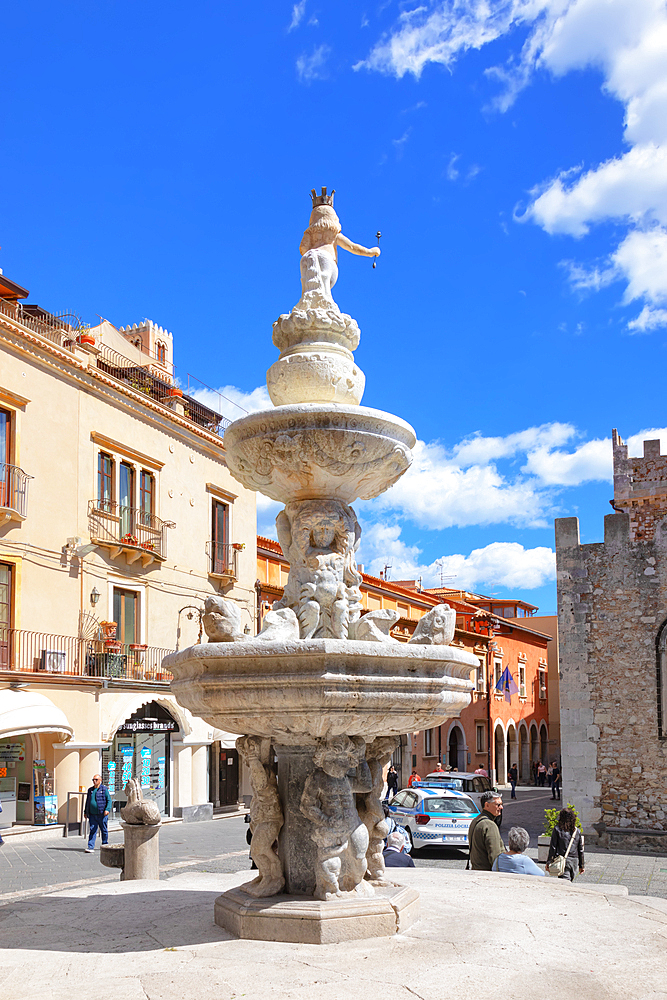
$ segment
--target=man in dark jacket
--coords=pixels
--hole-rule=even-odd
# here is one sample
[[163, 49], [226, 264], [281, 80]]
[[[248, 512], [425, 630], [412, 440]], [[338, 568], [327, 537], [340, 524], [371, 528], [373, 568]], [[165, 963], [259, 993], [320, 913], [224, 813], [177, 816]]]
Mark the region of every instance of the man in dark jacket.
[[398, 833], [390, 833], [387, 839], [387, 846], [383, 852], [383, 855], [385, 867], [415, 867], [414, 861], [409, 854], [404, 854], [404, 849], [405, 843], [402, 835]]
[[88, 789], [84, 811], [84, 815], [89, 821], [89, 836], [86, 852], [91, 854], [94, 850], [98, 827], [101, 832], [103, 845], [108, 844], [108, 816], [111, 809], [111, 798], [107, 787], [102, 784], [102, 777], [98, 774], [93, 776], [93, 785]]
[[482, 812], [474, 818], [469, 827], [468, 836], [470, 860], [470, 865], [473, 870], [491, 871], [496, 859], [505, 849], [495, 818], [500, 815], [503, 807], [502, 798], [497, 792], [487, 791], [481, 797]]

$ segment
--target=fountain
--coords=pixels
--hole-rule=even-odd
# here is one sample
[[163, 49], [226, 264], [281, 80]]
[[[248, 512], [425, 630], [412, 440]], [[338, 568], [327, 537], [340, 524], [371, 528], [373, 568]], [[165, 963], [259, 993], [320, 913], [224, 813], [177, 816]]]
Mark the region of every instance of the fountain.
[[281, 354], [266, 376], [273, 409], [250, 414], [230, 425], [224, 436], [229, 470], [242, 484], [285, 504], [276, 521], [278, 538], [291, 568], [283, 596], [264, 617], [262, 631], [254, 638], [243, 635], [238, 606], [218, 596], [207, 599], [203, 626], [210, 641], [168, 656], [164, 663], [174, 676], [171, 688], [182, 705], [220, 729], [242, 734], [236, 746], [249, 767], [254, 795], [251, 806], [252, 855], [259, 871], [256, 879], [217, 898], [214, 920], [239, 937], [319, 943], [394, 934], [418, 918], [418, 894], [385, 878], [382, 849], [387, 830], [380, 801], [383, 769], [404, 733], [430, 728], [459, 713], [471, 697], [470, 670], [478, 665], [474, 655], [452, 646], [456, 612], [442, 604], [423, 617], [407, 645], [389, 635], [398, 613], [388, 610], [363, 612], [356, 558], [361, 531], [351, 502], [378, 496], [408, 469], [416, 438], [413, 429], [398, 417], [360, 405], [365, 379], [352, 356], [361, 336], [356, 322], [340, 310], [330, 294], [337, 277], [337, 247], [368, 257], [381, 252], [354, 244], [344, 236], [326, 187], [320, 196], [312, 192], [312, 214], [300, 246], [302, 294], [297, 306], [274, 322], [273, 341]]

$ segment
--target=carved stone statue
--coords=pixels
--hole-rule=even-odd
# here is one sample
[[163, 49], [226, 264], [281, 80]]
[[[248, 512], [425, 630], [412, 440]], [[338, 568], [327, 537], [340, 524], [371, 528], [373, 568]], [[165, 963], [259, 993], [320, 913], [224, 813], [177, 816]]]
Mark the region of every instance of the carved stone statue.
[[282, 608], [268, 611], [263, 617], [262, 628], [256, 639], [268, 642], [286, 642], [299, 640], [300, 636], [299, 622], [294, 611], [290, 608]]
[[244, 736], [236, 740], [236, 748], [249, 766], [253, 796], [250, 808], [251, 856], [257, 867], [259, 874], [254, 880], [240, 887], [247, 893], [255, 897], [273, 896], [281, 892], [285, 883], [281, 862], [276, 852], [277, 842], [284, 820], [276, 779], [269, 765], [272, 741], [252, 736]]
[[[366, 869], [366, 855], [369, 840], [367, 827], [360, 819], [356, 809], [354, 793], [365, 793], [371, 790], [371, 774], [364, 758], [365, 742], [361, 737], [338, 736], [320, 741], [312, 760], [318, 769], [309, 776], [305, 784], [300, 805], [301, 813], [314, 824], [311, 837], [317, 846], [317, 853], [315, 898], [327, 900], [353, 890], [367, 895], [370, 890], [363, 887], [363, 880]], [[348, 777], [348, 772], [353, 770], [355, 775]]]
[[420, 619], [411, 638], [408, 643], [428, 645], [449, 645], [454, 637], [456, 621], [456, 611], [444, 603], [434, 608]]
[[333, 207], [334, 191], [329, 194], [323, 187], [321, 196], [312, 191], [312, 213], [300, 245], [301, 298], [288, 315], [284, 314], [274, 323], [273, 342], [282, 354], [267, 374], [267, 388], [274, 404], [279, 405], [302, 401], [360, 403], [366, 379], [354, 361], [352, 353], [359, 344], [360, 332], [356, 321], [339, 309], [332, 296], [332, 289], [338, 277], [337, 252], [340, 247], [360, 256], [375, 257], [381, 253], [378, 247], [369, 249], [352, 242], [342, 234], [340, 221]]
[[214, 596], [206, 597], [204, 608], [203, 625], [208, 639], [212, 642], [230, 642], [242, 640], [244, 635], [241, 625], [241, 611], [235, 602]]
[[340, 501], [324, 500], [308, 500], [290, 502], [275, 520], [282, 551], [290, 563], [290, 574], [283, 596], [274, 606], [274, 610], [290, 607], [294, 610], [299, 621], [301, 638], [347, 638], [349, 625], [359, 617], [361, 609], [361, 574], [357, 571], [355, 558], [360, 538], [360, 529], [353, 509]]
[[383, 768], [400, 742], [400, 737], [378, 737], [366, 745], [366, 759], [371, 775], [372, 787], [369, 793], [357, 795], [357, 807], [359, 815], [368, 830], [369, 844], [366, 855], [367, 869], [366, 878], [375, 881], [383, 879], [385, 868], [383, 854], [384, 842], [389, 828], [384, 815], [381, 799], [384, 781]]
[[128, 824], [139, 825], [158, 825], [161, 821], [161, 816], [159, 808], [155, 802], [144, 800], [142, 787], [137, 779], [131, 779], [126, 783], [124, 791], [127, 797], [127, 803], [120, 811], [121, 818]]
[[398, 612], [388, 609], [368, 612], [350, 624], [349, 633], [349, 639], [379, 642], [399, 642], [389, 634], [391, 628], [400, 617]]

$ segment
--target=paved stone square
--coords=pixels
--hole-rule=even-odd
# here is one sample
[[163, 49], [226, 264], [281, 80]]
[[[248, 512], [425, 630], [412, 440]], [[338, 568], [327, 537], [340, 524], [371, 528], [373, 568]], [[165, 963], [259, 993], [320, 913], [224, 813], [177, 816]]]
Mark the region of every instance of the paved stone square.
[[[54, 888], [118, 881], [118, 873], [101, 867], [98, 850], [93, 854], [85, 854], [85, 838], [70, 836], [13, 845], [9, 837], [0, 852], [0, 903], [5, 903]], [[223, 817], [208, 822], [187, 824], [167, 823], [160, 832], [161, 879], [168, 879], [180, 874], [193, 872], [225, 874], [248, 870], [250, 865], [246, 837], [247, 826], [241, 817]], [[667, 897], [667, 855], [620, 854], [591, 848], [586, 850], [586, 873], [578, 880], [579, 884], [601, 884], [626, 886], [631, 894]], [[526, 853], [537, 860], [537, 835], [541, 832], [544, 809], [552, 806], [549, 789], [518, 788], [516, 800], [510, 800], [510, 792], [504, 792], [504, 820], [502, 830], [505, 840], [511, 825], [524, 826], [531, 835], [531, 846]], [[430, 849], [415, 853], [416, 868], [436, 868], [448, 870], [465, 870], [466, 855], [461, 851]], [[121, 832], [111, 831], [110, 842], [122, 842]]]

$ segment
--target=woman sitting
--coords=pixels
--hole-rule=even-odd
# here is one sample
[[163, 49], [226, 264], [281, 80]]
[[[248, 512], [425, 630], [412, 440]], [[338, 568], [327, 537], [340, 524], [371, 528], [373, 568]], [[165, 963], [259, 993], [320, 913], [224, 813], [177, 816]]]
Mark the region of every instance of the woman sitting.
[[515, 826], [511, 828], [508, 835], [509, 849], [506, 853], [501, 853], [496, 859], [492, 867], [492, 871], [544, 876], [544, 872], [537, 866], [533, 860], [523, 854], [530, 842], [530, 837], [527, 831], [523, 828]]

